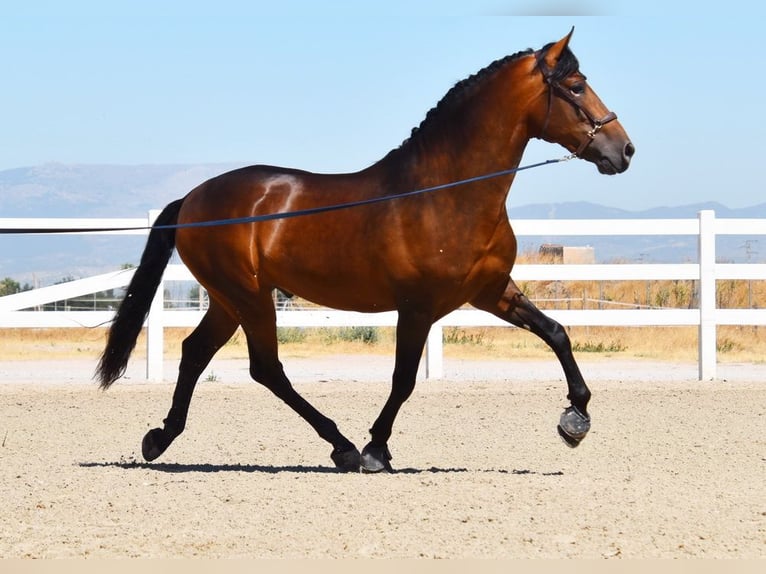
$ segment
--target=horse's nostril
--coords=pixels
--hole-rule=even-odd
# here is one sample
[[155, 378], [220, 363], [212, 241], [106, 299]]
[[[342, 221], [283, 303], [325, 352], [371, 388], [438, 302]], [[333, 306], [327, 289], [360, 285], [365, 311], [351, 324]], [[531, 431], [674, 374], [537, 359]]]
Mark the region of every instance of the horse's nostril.
[[630, 142], [628, 142], [625, 147], [624, 152], [625, 157], [630, 158], [634, 155], [635, 151], [635, 149], [634, 145]]

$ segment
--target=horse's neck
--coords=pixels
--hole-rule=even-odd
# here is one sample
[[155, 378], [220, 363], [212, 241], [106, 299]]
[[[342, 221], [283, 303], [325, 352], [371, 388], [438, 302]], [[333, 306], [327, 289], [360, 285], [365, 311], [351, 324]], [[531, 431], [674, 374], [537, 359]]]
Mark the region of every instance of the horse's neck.
[[[487, 130], [486, 126], [497, 126], [497, 121], [488, 116], [484, 123], [470, 130], [456, 123], [437, 131], [433, 130], [418, 137], [387, 157], [378, 164], [387, 178], [387, 193], [398, 193], [463, 181], [512, 169], [519, 165], [529, 139], [524, 126], [520, 124], [504, 126], [501, 130]], [[482, 200], [485, 204], [492, 203], [504, 204], [514, 175], [505, 175], [487, 179], [474, 186], [482, 188]], [[512, 117], [502, 119], [511, 122], [517, 121]]]
[[518, 88], [518, 98], [513, 97], [513, 90], [508, 90], [508, 81], [498, 80], [497, 84], [484, 86], [483, 90], [478, 88], [463, 102], [450, 111], [449, 115], [440, 117], [438, 123], [433, 123], [420, 130], [396, 152], [386, 157], [390, 164], [388, 170], [412, 186], [426, 187], [453, 181], [458, 181], [514, 168], [520, 164], [524, 151], [529, 140], [527, 110], [528, 101]]

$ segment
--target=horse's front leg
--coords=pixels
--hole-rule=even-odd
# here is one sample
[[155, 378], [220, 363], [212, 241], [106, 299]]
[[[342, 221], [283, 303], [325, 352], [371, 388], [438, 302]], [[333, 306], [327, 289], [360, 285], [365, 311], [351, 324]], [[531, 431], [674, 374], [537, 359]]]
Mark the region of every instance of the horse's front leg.
[[587, 408], [591, 395], [573, 355], [569, 336], [561, 325], [541, 312], [519, 289], [513, 281], [509, 279], [508, 284], [499, 299], [486, 297], [480, 298], [471, 303], [476, 307], [487, 311], [517, 326], [530, 331], [538, 336], [550, 346], [561, 363], [568, 385], [568, 398], [572, 404], [561, 415], [557, 431], [569, 447], [576, 447], [588, 433], [591, 423]]

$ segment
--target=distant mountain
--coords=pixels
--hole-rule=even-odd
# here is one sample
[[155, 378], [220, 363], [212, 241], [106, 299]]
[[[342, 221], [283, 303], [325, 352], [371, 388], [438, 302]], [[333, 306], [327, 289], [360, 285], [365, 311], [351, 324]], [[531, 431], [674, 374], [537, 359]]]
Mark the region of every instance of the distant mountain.
[[130, 166], [45, 164], [40, 166], [0, 171], [0, 217], [142, 217], [148, 210], [160, 208], [171, 201], [182, 196], [199, 184], [209, 178], [239, 166], [223, 164], [185, 165], [144, 165]]
[[[110, 217], [145, 217], [150, 209], [160, 208], [172, 200], [182, 196], [206, 179], [238, 166], [222, 164], [200, 165], [148, 165], [126, 166], [100, 165], [66, 165], [54, 164], [0, 171], [0, 217], [80, 217], [87, 218]], [[144, 237], [69, 236], [65, 235], [42, 236], [0, 235], [0, 278], [11, 277], [23, 285], [48, 285], [69, 277], [79, 278], [116, 269], [125, 263], [138, 263], [145, 241]]]
[[[206, 179], [241, 166], [232, 164], [176, 165], [140, 165], [134, 166], [46, 164], [39, 166], [0, 171], [0, 217], [143, 217], [151, 209], [157, 209], [182, 196]], [[119, 268], [122, 264], [138, 262], [145, 241], [144, 237], [0, 235], [0, 278], [11, 277], [21, 283], [48, 285], [68, 277], [78, 278]], [[697, 247], [695, 238], [653, 236], [639, 237], [519, 237], [520, 250], [537, 251], [541, 242], [594, 246], [597, 262], [618, 260], [663, 262], [692, 260], [696, 257]], [[553, 204], [534, 204], [509, 208], [510, 219], [696, 218], [701, 209], [714, 209], [717, 217], [733, 218], [740, 217], [766, 218], [766, 203], [742, 209], [731, 209], [715, 202], [673, 207], [658, 207], [642, 211], [631, 211], [584, 202], [566, 202]], [[736, 237], [719, 239], [717, 247], [718, 258], [737, 262], [766, 260], [766, 245], [759, 244], [759, 238]]]
[[530, 204], [509, 209], [509, 215], [511, 219], [612, 219], [629, 218], [633, 219], [696, 218], [700, 210], [714, 210], [718, 218], [766, 218], [766, 203], [744, 208], [732, 209], [716, 202], [706, 202], [681, 206], [669, 207], [656, 207], [646, 210], [632, 211], [585, 202], [565, 202], [552, 204]]
[[[568, 237], [564, 236], [530, 237], [518, 237], [520, 251], [537, 251], [542, 243], [593, 247], [597, 262], [628, 261], [661, 263], [695, 261], [698, 249], [696, 236], [649, 236], [629, 236], [620, 237], [586, 236]], [[631, 211], [585, 202], [566, 202], [553, 204], [531, 204], [508, 209], [510, 220], [519, 219], [681, 219], [697, 218], [700, 210], [714, 210], [717, 218], [766, 218], [766, 203], [733, 210], [717, 202], [710, 202], [670, 207], [657, 207], [645, 210]], [[717, 260], [741, 263], [766, 261], [766, 238], [742, 236], [717, 237], [716, 250]]]

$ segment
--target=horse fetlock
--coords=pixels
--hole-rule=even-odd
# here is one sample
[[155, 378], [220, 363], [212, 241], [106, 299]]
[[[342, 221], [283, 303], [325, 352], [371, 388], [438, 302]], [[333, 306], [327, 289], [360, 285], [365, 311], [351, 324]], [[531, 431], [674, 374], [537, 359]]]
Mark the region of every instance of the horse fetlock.
[[368, 444], [363, 450], [361, 456], [361, 468], [362, 472], [371, 473], [378, 473], [383, 471], [390, 472], [394, 472], [390, 462], [392, 457], [387, 445], [379, 446]]
[[561, 437], [567, 445], [573, 448], [578, 446], [590, 430], [590, 417], [582, 412], [574, 406], [570, 406], [563, 411], [557, 429]]

